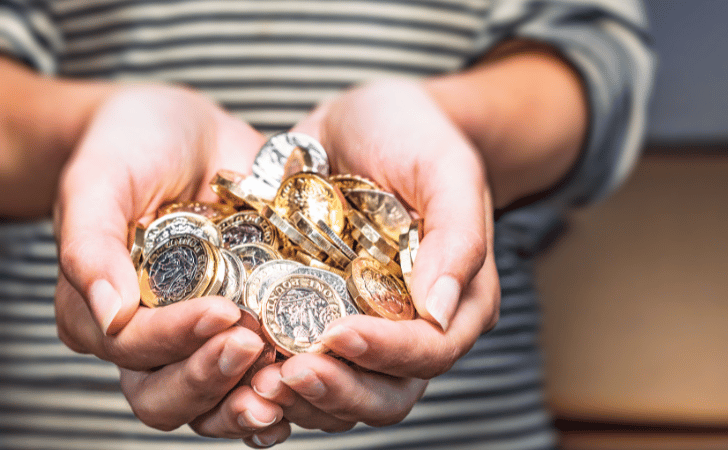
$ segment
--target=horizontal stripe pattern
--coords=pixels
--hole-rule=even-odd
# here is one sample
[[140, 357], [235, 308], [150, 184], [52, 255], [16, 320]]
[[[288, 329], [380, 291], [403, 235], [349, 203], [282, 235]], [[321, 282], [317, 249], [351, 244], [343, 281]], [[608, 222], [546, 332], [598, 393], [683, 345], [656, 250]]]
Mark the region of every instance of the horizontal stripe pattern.
[[[647, 86], [650, 69], [649, 56], [633, 33], [643, 19], [633, 2], [571, 0], [551, 3], [525, 0], [109, 0], [0, 0], [0, 50], [16, 55], [41, 71], [77, 78], [106, 78], [124, 81], [179, 83], [196, 87], [226, 107], [236, 117], [267, 133], [285, 130], [306, 116], [312, 107], [354, 84], [385, 77], [419, 78], [465, 68], [501, 37], [515, 35], [549, 41], [563, 49], [584, 72], [591, 97], [608, 113], [614, 93], [605, 69], [621, 65], [618, 54], [638, 63], [622, 87]], [[27, 224], [0, 223], [0, 449], [157, 449], [240, 448], [241, 442], [203, 439], [185, 427], [167, 434], [150, 429], [137, 421], [120, 391], [116, 366], [91, 356], [73, 353], [57, 339], [53, 303], [57, 269], [55, 244], [49, 222]], [[282, 449], [546, 449], [555, 443], [549, 416], [543, 407], [541, 357], [538, 350], [539, 309], [533, 285], [530, 260], [558, 225], [552, 208], [539, 207], [507, 213], [497, 223], [495, 252], [502, 291], [501, 318], [494, 330], [483, 336], [449, 372], [431, 381], [425, 396], [403, 423], [380, 430], [361, 425], [340, 436], [297, 429]], [[625, 174], [635, 151], [622, 161], [618, 143], [588, 149], [589, 161], [610, 160], [611, 166], [598, 168], [605, 182], [600, 185], [579, 181], [592, 175], [584, 172], [573, 191], [601, 191]], [[576, 49], [582, 28], [590, 29], [589, 39], [608, 50], [606, 58]], [[639, 141], [640, 115], [623, 119], [631, 125], [625, 139], [631, 149]], [[607, 24], [601, 27], [573, 22], [599, 16]], [[632, 98], [631, 108], [640, 109], [646, 94]], [[610, 128], [608, 120], [597, 114], [599, 130]], [[585, 7], [600, 14], [571, 15]]]

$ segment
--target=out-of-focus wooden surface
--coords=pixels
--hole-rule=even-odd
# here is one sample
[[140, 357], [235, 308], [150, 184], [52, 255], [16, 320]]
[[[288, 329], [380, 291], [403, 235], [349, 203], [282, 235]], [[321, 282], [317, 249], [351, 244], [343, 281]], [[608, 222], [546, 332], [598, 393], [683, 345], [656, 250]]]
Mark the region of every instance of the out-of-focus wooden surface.
[[[557, 416], [600, 422], [700, 426], [728, 429], [728, 156], [646, 156], [623, 188], [603, 203], [574, 213], [568, 233], [547, 252], [538, 265], [538, 281], [543, 294], [544, 323], [543, 338], [546, 350], [548, 396]], [[728, 448], [728, 433], [717, 433], [707, 448]], [[632, 448], [676, 448], [668, 446], [636, 446]], [[582, 444], [570, 448], [603, 448]]]

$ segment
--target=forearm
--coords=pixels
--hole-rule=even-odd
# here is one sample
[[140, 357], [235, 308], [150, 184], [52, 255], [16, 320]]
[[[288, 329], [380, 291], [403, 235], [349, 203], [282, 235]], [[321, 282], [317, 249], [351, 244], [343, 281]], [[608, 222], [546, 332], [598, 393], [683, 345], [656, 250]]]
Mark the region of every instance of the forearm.
[[542, 45], [524, 42], [511, 42], [496, 48], [471, 70], [426, 81], [426, 87], [440, 105], [483, 153], [496, 208], [503, 208], [522, 198], [544, 191], [558, 183], [575, 163], [584, 144], [588, 123], [587, 101], [580, 77], [572, 67], [553, 51]]
[[50, 211], [60, 171], [86, 126], [95, 109], [114, 89], [111, 84], [95, 82], [78, 82], [44, 77], [12, 60], [0, 56], [0, 217], [26, 218], [47, 215]]

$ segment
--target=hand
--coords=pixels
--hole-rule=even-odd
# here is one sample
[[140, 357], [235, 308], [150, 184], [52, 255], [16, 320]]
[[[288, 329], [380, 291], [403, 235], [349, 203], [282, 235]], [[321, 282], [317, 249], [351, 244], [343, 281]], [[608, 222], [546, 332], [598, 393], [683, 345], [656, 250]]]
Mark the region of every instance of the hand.
[[368, 370], [355, 370], [328, 356], [302, 354], [259, 372], [253, 380], [253, 388], [263, 397], [280, 404], [287, 419], [304, 427], [335, 431], [347, 429], [359, 421], [376, 426], [401, 422], [425, 390], [426, 380], [446, 371], [470, 349], [479, 335], [493, 326], [497, 320], [500, 294], [492, 247], [493, 239], [492, 210], [482, 162], [477, 151], [419, 84], [402, 81], [388, 81], [355, 89], [320, 107], [294, 129], [317, 137], [328, 151], [333, 171], [367, 176], [398, 196], [424, 219], [426, 230], [414, 264], [412, 296], [421, 318], [411, 321], [392, 321], [366, 316], [352, 316], [340, 319], [329, 325], [322, 336], [323, 343], [334, 352]]
[[138, 417], [146, 424], [166, 431], [192, 421], [197, 432], [211, 436], [252, 437], [255, 431], [271, 429], [284, 439], [290, 431], [278, 406], [253, 394], [250, 388], [234, 387], [263, 348], [258, 335], [235, 324], [241, 314], [233, 303], [219, 296], [197, 299], [157, 309], [139, 307], [140, 292], [137, 277], [126, 246], [129, 223], [138, 220], [150, 222], [160, 204], [173, 200], [190, 199], [210, 201], [215, 198], [207, 183], [219, 168], [248, 168], [265, 137], [223, 112], [220, 108], [194, 92], [174, 88], [153, 86], [122, 88], [99, 107], [62, 175], [54, 214], [61, 268], [55, 306], [60, 337], [73, 350], [92, 353], [121, 366], [121, 387]]

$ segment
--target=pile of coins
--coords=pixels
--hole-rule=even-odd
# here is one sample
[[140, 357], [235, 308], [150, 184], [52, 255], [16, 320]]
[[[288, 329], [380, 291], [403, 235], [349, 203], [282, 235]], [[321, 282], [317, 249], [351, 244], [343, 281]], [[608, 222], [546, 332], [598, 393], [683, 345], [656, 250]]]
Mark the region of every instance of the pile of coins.
[[158, 307], [193, 298], [211, 295], [223, 296], [235, 302], [243, 312], [240, 324], [258, 332], [268, 344], [253, 369], [301, 352], [327, 352], [318, 339], [327, 324], [345, 315], [366, 314], [393, 320], [412, 320], [416, 314], [409, 292], [410, 276], [423, 231], [422, 219], [414, 220], [397, 198], [366, 178], [347, 174], [330, 175], [327, 153], [314, 138], [298, 133], [281, 133], [270, 138], [256, 156], [250, 177], [228, 170], [219, 171], [210, 184], [220, 199], [219, 203], [184, 202], [161, 207], [155, 220], [147, 226], [136, 223], [130, 229], [130, 252], [138, 273], [142, 304], [151, 307]]

